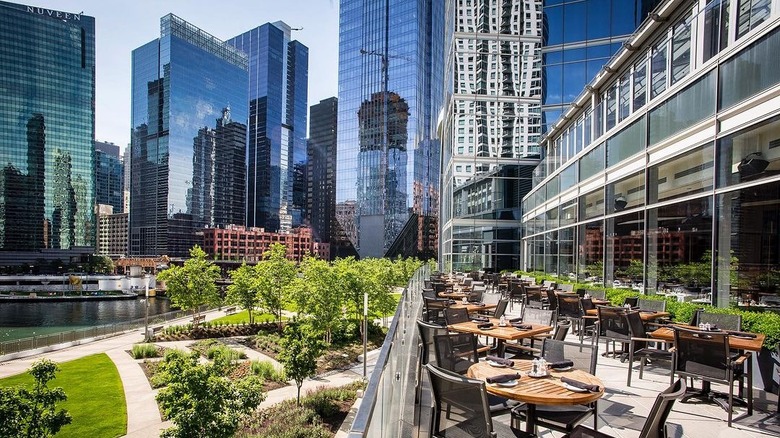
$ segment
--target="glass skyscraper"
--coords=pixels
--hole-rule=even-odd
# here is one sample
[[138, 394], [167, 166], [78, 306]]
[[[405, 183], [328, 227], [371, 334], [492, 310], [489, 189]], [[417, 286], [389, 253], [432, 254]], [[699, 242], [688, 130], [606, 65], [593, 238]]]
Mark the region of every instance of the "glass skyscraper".
[[240, 219], [245, 208], [243, 193], [246, 169], [242, 158], [245, 150], [248, 92], [248, 59], [243, 52], [170, 13], [162, 18], [160, 37], [134, 50], [132, 54], [132, 101], [130, 254], [152, 256], [165, 254], [174, 257], [187, 256], [190, 248], [196, 241], [195, 231], [200, 228]]
[[338, 214], [342, 227], [361, 257], [403, 254], [403, 255], [434, 256], [437, 248], [437, 233], [440, 144], [435, 126], [442, 99], [443, 81], [443, 32], [445, 2], [433, 0], [340, 0], [339, 67], [338, 170], [336, 199], [339, 206], [354, 206], [354, 214]]
[[94, 141], [95, 125], [94, 107], [95, 93], [95, 22], [94, 17], [30, 6], [0, 2], [0, 164], [0, 251], [36, 251], [44, 249], [71, 249], [75, 247], [93, 247], [95, 243]]
[[114, 214], [123, 212], [123, 194], [124, 168], [119, 155], [119, 146], [110, 143], [95, 141], [95, 182], [96, 204], [112, 205]]
[[308, 211], [314, 239], [321, 242], [332, 242], [336, 236], [334, 229], [335, 225], [336, 155], [336, 139], [338, 100], [334, 96], [323, 100], [310, 107], [310, 136], [307, 147], [308, 163]]
[[246, 217], [247, 226], [264, 228], [272, 232], [283, 231], [302, 224], [305, 218], [307, 189], [306, 176], [306, 143], [308, 68], [308, 48], [297, 41], [291, 41], [291, 28], [283, 22], [265, 24], [228, 40], [228, 44], [237, 48], [249, 55], [249, 84], [248, 173]]

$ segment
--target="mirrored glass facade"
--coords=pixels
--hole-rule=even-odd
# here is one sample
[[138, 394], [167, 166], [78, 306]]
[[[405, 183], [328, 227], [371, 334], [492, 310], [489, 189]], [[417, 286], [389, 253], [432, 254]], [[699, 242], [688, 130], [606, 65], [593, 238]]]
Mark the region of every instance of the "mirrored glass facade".
[[305, 218], [307, 186], [306, 179], [306, 143], [308, 68], [308, 48], [297, 41], [291, 41], [291, 28], [284, 22], [268, 23], [226, 41], [249, 56], [249, 114], [247, 164], [247, 202], [246, 225], [252, 227], [261, 227], [271, 232], [285, 231], [293, 227], [302, 225]]
[[123, 194], [124, 168], [119, 155], [119, 147], [115, 144], [95, 141], [95, 182], [96, 204], [112, 205], [114, 214], [123, 212]]
[[189, 250], [196, 241], [195, 230], [207, 226], [219, 225], [222, 220], [228, 221], [241, 220], [245, 211], [244, 193], [246, 177], [245, 156], [248, 91], [248, 61], [244, 53], [170, 13], [161, 19], [161, 37], [134, 50], [132, 54], [132, 100], [130, 254], [152, 256], [165, 254], [174, 257], [187, 256]]
[[[679, 3], [640, 28], [608, 69], [589, 84], [583, 104], [557, 125], [541, 141], [548, 154], [542, 167], [553, 170], [522, 200], [526, 227], [524, 268], [594, 281], [706, 303], [777, 309], [780, 298], [780, 232], [780, 123], [777, 109], [780, 105], [780, 66], [776, 53], [780, 48], [780, 27], [777, 8], [771, 2], [739, 2], [704, 0]], [[570, 151], [571, 144], [582, 144], [582, 151]], [[574, 251], [565, 242], [578, 242]]]
[[436, 121], [442, 97], [442, 83], [444, 2], [432, 0], [340, 0], [338, 131], [337, 217], [345, 236], [349, 237], [361, 257], [402, 254], [432, 257], [436, 253], [437, 237], [440, 144], [436, 130]]
[[95, 22], [94, 17], [30, 6], [0, 2], [0, 164], [0, 251], [35, 251], [43, 249], [71, 249], [77, 247], [94, 247], [96, 227], [94, 178]]
[[441, 121], [443, 160], [440, 257], [443, 269], [463, 271], [485, 268], [502, 269], [519, 269], [521, 244], [520, 200], [530, 190], [532, 171], [539, 162], [540, 152], [538, 145], [541, 128], [540, 106], [542, 93], [541, 60], [542, 0], [456, 0], [448, 3], [447, 15], [445, 81], [451, 88], [447, 90], [444, 116]]

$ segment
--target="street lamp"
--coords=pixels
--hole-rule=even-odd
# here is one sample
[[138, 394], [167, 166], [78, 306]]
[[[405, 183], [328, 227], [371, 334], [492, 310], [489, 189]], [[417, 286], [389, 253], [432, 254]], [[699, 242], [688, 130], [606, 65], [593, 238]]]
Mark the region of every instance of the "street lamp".
[[368, 293], [364, 293], [363, 314], [363, 378], [365, 379], [367, 376], [367, 327], [368, 305]]
[[146, 273], [144, 274], [145, 282], [145, 319], [144, 342], [150, 342], [151, 340], [149, 336], [148, 322], [149, 310], [149, 290], [150, 274]]

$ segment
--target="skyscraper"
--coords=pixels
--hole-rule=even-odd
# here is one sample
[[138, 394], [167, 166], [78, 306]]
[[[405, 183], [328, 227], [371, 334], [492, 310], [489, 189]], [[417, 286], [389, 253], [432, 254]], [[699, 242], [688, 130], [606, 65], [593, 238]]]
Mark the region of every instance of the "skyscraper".
[[336, 220], [335, 216], [336, 168], [337, 119], [338, 101], [334, 96], [323, 100], [310, 107], [310, 134], [308, 142], [308, 207], [309, 217], [315, 240], [322, 242], [331, 242], [335, 235], [334, 229]]
[[95, 141], [95, 184], [96, 204], [112, 205], [113, 211], [118, 213], [123, 211], [123, 194], [124, 172], [123, 165], [120, 159], [119, 150], [119, 146], [110, 143]]
[[230, 39], [226, 42], [248, 54], [249, 64], [249, 116], [247, 193], [246, 224], [251, 227], [262, 227], [269, 231], [283, 231], [302, 224], [306, 214], [306, 138], [308, 70], [308, 48], [299, 42], [291, 40], [291, 28], [283, 22], [268, 23]]
[[[162, 16], [160, 37], [134, 50], [132, 54], [132, 109], [130, 243], [130, 254], [184, 256], [196, 241], [195, 229], [215, 225], [222, 218], [234, 220], [237, 211], [243, 211], [243, 199], [236, 196], [236, 187], [243, 187], [244, 167], [235, 165], [239, 138], [245, 138], [248, 88], [248, 59], [243, 52], [174, 15]], [[217, 204], [212, 201], [218, 193], [226, 193]], [[223, 205], [228, 211], [219, 212], [217, 205]]]
[[[436, 121], [442, 98], [443, 79], [442, 74], [443, 56], [444, 2], [431, 0], [340, 0], [338, 152], [337, 204], [355, 206], [354, 223], [341, 224], [347, 235], [356, 237], [353, 243], [361, 257], [378, 257], [395, 254], [429, 256], [435, 255], [437, 244], [436, 227], [425, 226], [438, 217], [438, 193], [440, 145], [436, 129]], [[405, 243], [393, 246], [397, 240]]]
[[0, 2], [0, 164], [0, 251], [37, 251], [45, 249], [67, 250], [77, 247], [95, 247], [94, 139], [95, 59], [95, 22], [94, 17], [30, 6]]

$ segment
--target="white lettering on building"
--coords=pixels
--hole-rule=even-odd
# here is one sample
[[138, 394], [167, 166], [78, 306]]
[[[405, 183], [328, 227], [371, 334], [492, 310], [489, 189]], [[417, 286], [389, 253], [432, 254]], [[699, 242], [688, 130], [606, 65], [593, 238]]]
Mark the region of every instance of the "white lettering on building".
[[38, 7], [27, 6], [27, 12], [32, 14], [45, 15], [62, 19], [67, 20], [72, 20], [81, 21], [81, 13], [77, 14], [73, 14], [69, 13], [52, 10]]

